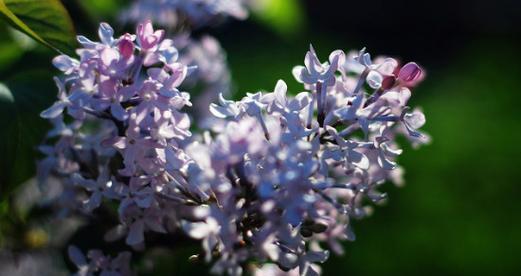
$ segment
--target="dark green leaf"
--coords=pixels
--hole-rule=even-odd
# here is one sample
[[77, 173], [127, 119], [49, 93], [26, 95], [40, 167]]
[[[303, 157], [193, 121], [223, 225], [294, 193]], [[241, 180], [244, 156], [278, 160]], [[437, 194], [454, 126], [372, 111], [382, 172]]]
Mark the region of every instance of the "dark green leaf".
[[39, 42], [58, 51], [70, 54], [73, 53], [75, 43], [75, 33], [71, 18], [68, 13], [59, 0], [0, 0], [0, 16], [13, 26]]
[[36, 147], [42, 140], [49, 126], [47, 122], [39, 117], [39, 113], [46, 108], [51, 105], [55, 98], [56, 92], [51, 76], [46, 72], [27, 72], [15, 76], [3, 84], [0, 84], [0, 199], [4, 199], [20, 184], [29, 178], [35, 175], [35, 166], [38, 154]]

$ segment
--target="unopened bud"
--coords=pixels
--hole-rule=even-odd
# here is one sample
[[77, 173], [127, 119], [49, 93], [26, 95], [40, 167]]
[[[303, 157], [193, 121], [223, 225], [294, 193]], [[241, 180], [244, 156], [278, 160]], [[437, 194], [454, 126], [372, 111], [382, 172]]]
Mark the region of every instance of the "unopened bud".
[[398, 74], [398, 79], [403, 82], [408, 83], [412, 83], [419, 80], [420, 79], [422, 74], [422, 70], [417, 64], [413, 62], [408, 62], [410, 63], [405, 64], [400, 70]]

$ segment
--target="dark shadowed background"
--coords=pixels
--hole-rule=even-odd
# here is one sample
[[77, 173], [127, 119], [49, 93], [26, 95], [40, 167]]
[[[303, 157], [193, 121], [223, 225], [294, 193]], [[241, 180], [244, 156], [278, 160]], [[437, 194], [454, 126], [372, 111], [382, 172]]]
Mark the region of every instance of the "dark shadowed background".
[[[427, 70], [427, 78], [414, 92], [411, 105], [421, 106], [427, 118], [425, 129], [433, 138], [432, 144], [417, 150], [407, 148], [399, 161], [406, 170], [406, 187], [397, 188], [389, 184], [383, 188], [390, 194], [386, 205], [376, 207], [372, 217], [354, 223], [357, 241], [345, 244], [345, 256], [333, 257], [324, 265], [324, 275], [521, 275], [521, 184], [519, 180], [521, 173], [521, 88], [521, 0], [473, 1], [438, 1], [372, 0], [358, 1], [308, 0], [298, 2], [297, 6], [283, 4], [269, 14], [257, 15], [246, 21], [232, 21], [218, 28], [201, 30], [216, 35], [227, 52], [234, 82], [235, 97], [239, 98], [247, 92], [272, 89], [279, 78], [286, 80], [293, 94], [301, 89], [291, 75], [292, 66], [302, 63], [311, 42], [323, 61], [333, 49], [355, 50], [365, 47], [373, 56], [384, 55], [396, 57], [405, 62], [416, 61]], [[37, 64], [53, 73], [49, 61], [53, 54], [45, 50], [20, 51], [23, 46], [3, 43], [0, 47], [0, 80], [15, 78], [17, 72], [31, 69]], [[171, 275], [172, 271], [182, 275], [206, 273], [207, 268], [186, 262], [195, 249], [188, 248], [161, 256], [162, 262], [152, 275]], [[75, 7], [75, 1], [64, 1], [71, 13], [78, 13], [75, 23], [79, 32], [94, 33], [96, 25], [80, 20], [87, 13]], [[115, 1], [86, 0], [86, 6], [94, 3], [102, 9], [96, 16], [105, 20], [117, 6]], [[26, 111], [36, 119], [39, 111]]]

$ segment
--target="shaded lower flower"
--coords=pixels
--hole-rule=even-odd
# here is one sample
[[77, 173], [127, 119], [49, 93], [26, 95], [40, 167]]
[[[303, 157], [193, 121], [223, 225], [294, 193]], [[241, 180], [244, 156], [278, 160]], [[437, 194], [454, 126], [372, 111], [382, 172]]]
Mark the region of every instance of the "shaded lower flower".
[[98, 275], [103, 276], [129, 276], [136, 275], [130, 268], [130, 264], [131, 256], [130, 252], [124, 252], [120, 253], [114, 258], [105, 255], [99, 250], [90, 250], [86, 257], [76, 246], [69, 246], [68, 251], [69, 258], [76, 266], [79, 270], [73, 275], [84, 276]]

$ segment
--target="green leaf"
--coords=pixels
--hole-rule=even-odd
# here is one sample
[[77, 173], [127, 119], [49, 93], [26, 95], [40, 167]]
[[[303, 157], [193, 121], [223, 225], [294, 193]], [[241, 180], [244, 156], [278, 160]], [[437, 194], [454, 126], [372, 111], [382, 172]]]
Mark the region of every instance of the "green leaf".
[[124, 0], [81, 0], [79, 4], [83, 4], [84, 8], [88, 10], [89, 14], [93, 16], [94, 18], [99, 19], [103, 18], [106, 20], [118, 15], [118, 12], [123, 8], [127, 8], [130, 1]]
[[297, 34], [302, 31], [305, 24], [304, 12], [300, 1], [296, 0], [267, 0], [263, 1], [259, 1], [258, 5], [255, 6], [253, 10], [255, 19], [275, 30], [277, 32], [284, 36], [292, 36]]
[[20, 58], [24, 51], [20, 49], [20, 48], [14, 40], [7, 26], [8, 25], [0, 25], [0, 71], [7, 67], [11, 64], [15, 62], [19, 58]]
[[13, 77], [3, 84], [0, 82], [0, 201], [5, 198], [19, 185], [31, 177], [35, 175], [35, 167], [38, 156], [37, 147], [42, 141], [49, 125], [47, 122], [39, 117], [39, 113], [46, 108], [51, 105], [55, 98], [56, 92], [52, 79], [48, 72], [25, 72]]
[[0, 17], [19, 30], [25, 33], [37, 41], [55, 50], [69, 54], [72, 54], [76, 43], [75, 38], [75, 33], [72, 21], [67, 11], [59, 0], [0, 0]]

